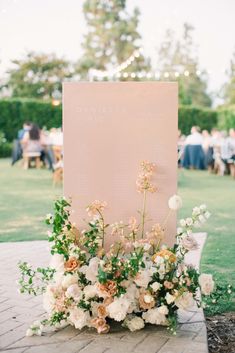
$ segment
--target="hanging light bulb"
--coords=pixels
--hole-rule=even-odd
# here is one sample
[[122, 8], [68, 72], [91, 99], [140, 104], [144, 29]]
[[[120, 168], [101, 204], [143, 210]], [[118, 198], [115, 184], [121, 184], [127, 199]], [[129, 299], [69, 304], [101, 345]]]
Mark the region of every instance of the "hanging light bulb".
[[123, 73], [123, 78], [128, 78], [128, 73], [126, 72]]
[[196, 73], [197, 76], [200, 76], [201, 75], [201, 71], [199, 70], [197, 70]]
[[155, 73], [155, 78], [158, 79], [160, 78], [160, 73], [161, 72], [157, 71]]
[[136, 77], [136, 73], [132, 72], [131, 74], [131, 78], [135, 78]]
[[178, 78], [180, 74], [178, 73], [180, 72], [175, 72], [174, 74], [176, 78]]
[[187, 78], [188, 77], [190, 73], [189, 72], [188, 70], [185, 70], [184, 74]]
[[168, 78], [169, 76], [169, 72], [165, 72], [164, 75], [165, 78]]

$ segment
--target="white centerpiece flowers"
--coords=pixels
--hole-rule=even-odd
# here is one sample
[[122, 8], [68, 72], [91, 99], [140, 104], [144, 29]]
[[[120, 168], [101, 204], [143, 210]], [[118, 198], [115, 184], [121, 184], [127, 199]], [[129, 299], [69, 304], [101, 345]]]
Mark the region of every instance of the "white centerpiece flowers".
[[[67, 323], [72, 325], [79, 330], [85, 327], [93, 328], [100, 334], [108, 333], [113, 321], [117, 321], [132, 332], [144, 328], [146, 323], [168, 326], [175, 333], [178, 309], [189, 310], [195, 303], [201, 307], [201, 299], [197, 289], [201, 288], [202, 294], [209, 296], [214, 289], [214, 282], [210, 274], [200, 274], [197, 269], [185, 264], [184, 258], [187, 253], [197, 248], [197, 242], [192, 233], [194, 228], [204, 224], [210, 215], [205, 205], [195, 207], [192, 211], [192, 215], [179, 221], [174, 247], [170, 247], [164, 244], [164, 240], [167, 222], [171, 214], [182, 208], [182, 199], [177, 195], [171, 196], [168, 201], [169, 211], [162, 223], [150, 221], [147, 215], [147, 204], [148, 198], [158, 191], [152, 180], [156, 169], [153, 163], [143, 161], [140, 166], [140, 172], [136, 182], [137, 190], [143, 197], [142, 209], [137, 217], [133, 217], [125, 221], [118, 221], [110, 225], [105, 218], [106, 202], [97, 200], [87, 206], [88, 221], [85, 229], [79, 229], [70, 221], [71, 201], [64, 198], [55, 201], [54, 214], [47, 214], [46, 223], [52, 228], [48, 235], [52, 256], [49, 267], [33, 269], [25, 262], [20, 263], [21, 276], [19, 283], [21, 292], [33, 295], [43, 294], [43, 305], [48, 314], [48, 318], [39, 322], [32, 324], [27, 331], [27, 336], [40, 335], [47, 330], [49, 326], [58, 327]], [[112, 236], [115, 240], [109, 248], [106, 244], [107, 238]]]

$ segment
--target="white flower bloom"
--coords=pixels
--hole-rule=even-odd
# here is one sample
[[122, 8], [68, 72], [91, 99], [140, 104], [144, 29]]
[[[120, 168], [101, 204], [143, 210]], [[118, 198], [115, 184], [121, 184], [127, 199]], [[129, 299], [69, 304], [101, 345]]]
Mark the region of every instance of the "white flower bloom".
[[186, 310], [190, 308], [194, 305], [194, 301], [192, 293], [188, 292], [184, 292], [183, 294], [176, 298], [175, 302], [176, 306], [180, 309]]
[[115, 320], [116, 321], [120, 321], [124, 320], [127, 314], [130, 304], [129, 300], [128, 300], [124, 297], [118, 297], [120, 298], [115, 298], [113, 302], [106, 307], [109, 317]]
[[147, 288], [149, 281], [150, 283], [151, 277], [151, 271], [149, 270], [143, 270], [139, 271], [135, 278], [134, 282], [140, 287], [142, 287]]
[[157, 292], [162, 286], [159, 282], [155, 282], [150, 285], [150, 286], [154, 292]]
[[168, 309], [164, 304], [162, 307], [150, 309], [142, 314], [142, 316], [145, 321], [146, 322], [157, 325], [166, 325], [167, 321], [166, 316], [168, 313]]
[[76, 328], [81, 330], [84, 327], [89, 325], [90, 321], [90, 316], [88, 311], [85, 311], [80, 308], [78, 308], [75, 306], [69, 310], [69, 320], [75, 327]]
[[196, 220], [194, 223], [194, 227], [196, 228], [200, 228], [201, 226], [200, 222]]
[[206, 219], [209, 219], [211, 215], [211, 213], [207, 211], [206, 211], [204, 215]]
[[72, 298], [76, 301], [80, 301], [82, 298], [83, 294], [81, 288], [77, 285], [79, 284], [74, 284], [70, 285], [67, 289], [65, 293], [65, 296], [68, 298]]
[[46, 216], [46, 220], [49, 220], [54, 216], [50, 213], [48, 213]]
[[206, 222], [206, 220], [204, 216], [203, 215], [199, 215], [198, 220], [199, 218], [199, 220], [202, 224]]
[[208, 207], [204, 204], [202, 204], [201, 206], [200, 204], [200, 209], [201, 211], [205, 211], [207, 208]]
[[181, 219], [179, 222], [181, 226], [181, 227], [185, 227], [186, 225], [186, 220], [185, 219]]
[[88, 266], [83, 266], [78, 270], [83, 273], [84, 273], [87, 280], [93, 282], [91, 283], [95, 283], [97, 280], [98, 273], [98, 269], [100, 261], [100, 259], [96, 257], [95, 257], [91, 259]]
[[95, 297], [97, 294], [97, 290], [95, 286], [93, 285], [88, 285], [85, 287], [84, 288], [83, 292], [86, 300], [90, 300], [88, 299]]
[[181, 241], [181, 246], [182, 244], [183, 248], [189, 251], [196, 250], [198, 248], [198, 244], [194, 237], [192, 235], [188, 235], [184, 237], [183, 237]]
[[186, 220], [186, 225], [188, 226], [192, 226], [193, 225], [193, 221], [192, 218], [188, 217]]
[[164, 264], [164, 258], [161, 256], [157, 256], [154, 258], [154, 262], [158, 265]]
[[192, 214], [194, 215], [192, 216], [198, 216], [201, 212], [201, 211], [199, 207], [194, 207], [193, 210]]
[[175, 301], [175, 297], [169, 293], [167, 293], [165, 297], [167, 304], [170, 304], [174, 302]]
[[50, 262], [49, 267], [56, 270], [58, 272], [64, 272], [64, 256], [61, 254], [55, 254], [51, 256], [51, 258]]
[[182, 234], [183, 233], [183, 229], [180, 227], [178, 227], [177, 230], [177, 235]]
[[26, 337], [30, 337], [34, 335], [34, 334], [33, 330], [29, 328], [29, 329], [26, 330]]
[[147, 243], [145, 243], [144, 246], [144, 250], [147, 251], [151, 248], [151, 244]]
[[170, 209], [175, 211], [181, 208], [182, 206], [182, 201], [181, 197], [177, 195], [173, 195], [168, 201], [168, 205]]
[[43, 307], [46, 311], [48, 313], [52, 313], [54, 306], [56, 302], [56, 300], [54, 296], [54, 293], [56, 289], [56, 286], [50, 285], [48, 285], [45, 292], [44, 291], [43, 298]]
[[214, 284], [213, 278], [211, 274], [201, 274], [199, 277], [199, 282], [201, 289], [202, 294], [206, 295], [210, 295], [214, 288], [215, 282]]
[[135, 317], [129, 320], [126, 320], [126, 325], [128, 329], [132, 332], [142, 329], [145, 326], [144, 321], [141, 317], [135, 316]]
[[72, 274], [67, 274], [62, 277], [62, 283], [61, 283], [63, 288], [66, 289], [73, 284], [78, 284], [78, 274], [76, 273]]

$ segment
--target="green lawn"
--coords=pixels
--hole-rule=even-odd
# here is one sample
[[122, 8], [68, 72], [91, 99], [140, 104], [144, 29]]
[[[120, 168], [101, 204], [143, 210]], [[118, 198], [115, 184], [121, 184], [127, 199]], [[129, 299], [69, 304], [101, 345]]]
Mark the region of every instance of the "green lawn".
[[60, 196], [62, 192], [62, 187], [57, 187], [53, 188], [52, 183], [52, 176], [50, 172], [46, 170], [34, 170], [36, 169], [23, 170], [21, 165], [18, 164], [13, 167], [10, 166], [10, 161], [6, 159], [1, 159], [0, 162], [0, 242], [5, 241], [16, 241], [42, 239], [47, 239], [46, 235], [47, 227], [44, 222], [45, 215], [52, 211], [53, 201], [56, 197]]
[[[226, 282], [235, 284], [235, 183], [229, 176], [222, 177], [210, 175], [206, 172], [196, 171], [185, 171], [179, 171], [179, 194], [183, 197], [184, 205], [180, 212], [179, 216], [184, 217], [189, 215], [193, 206], [203, 203], [207, 204], [212, 215], [208, 223], [202, 230], [208, 232], [208, 238], [203, 253], [201, 267], [204, 272], [214, 273], [219, 282]], [[42, 239], [46, 239], [46, 227], [43, 222], [45, 214], [52, 211], [53, 200], [62, 194], [62, 187], [53, 188], [51, 173], [46, 170], [37, 170], [33, 169], [25, 171], [18, 165], [11, 167], [9, 160], [2, 160], [0, 162], [0, 241], [16, 241]]]

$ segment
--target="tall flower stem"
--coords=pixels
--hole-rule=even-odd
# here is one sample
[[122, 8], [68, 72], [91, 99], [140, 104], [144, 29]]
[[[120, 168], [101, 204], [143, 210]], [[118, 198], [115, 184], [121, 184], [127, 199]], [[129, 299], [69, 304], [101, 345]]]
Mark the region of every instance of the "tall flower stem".
[[98, 214], [99, 212], [101, 223], [101, 225], [102, 229], [101, 227], [102, 233], [102, 248], [104, 248], [105, 236], [105, 227], [104, 218], [101, 212], [97, 209]]
[[147, 194], [146, 190], [144, 190], [143, 197], [143, 203], [141, 216], [142, 216], [141, 224], [142, 228], [141, 233], [141, 237], [143, 240], [144, 234], [145, 223], [146, 211], [146, 198]]

